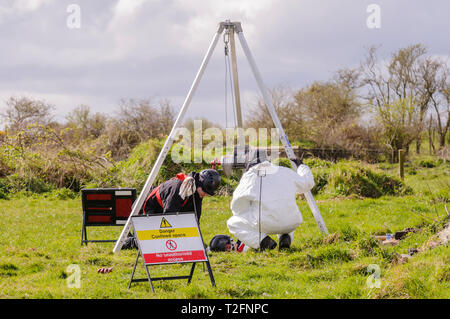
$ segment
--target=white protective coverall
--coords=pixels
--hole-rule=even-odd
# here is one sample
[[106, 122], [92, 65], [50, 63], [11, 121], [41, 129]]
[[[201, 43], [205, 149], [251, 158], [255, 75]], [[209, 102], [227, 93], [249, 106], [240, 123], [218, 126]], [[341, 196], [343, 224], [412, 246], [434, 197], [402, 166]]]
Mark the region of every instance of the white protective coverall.
[[[238, 185], [233, 194], [233, 198], [231, 203], [232, 217], [228, 219], [227, 224], [229, 231], [246, 245], [253, 248], [259, 248], [260, 241], [270, 234], [278, 234], [278, 237], [283, 234], [289, 234], [292, 242], [294, 229], [302, 223], [302, 215], [298, 208], [296, 201], [296, 194], [310, 191], [314, 185], [314, 181], [312, 173], [308, 166], [303, 164], [298, 167], [297, 172], [289, 168], [275, 165], [267, 161], [265, 161], [252, 167], [244, 173]], [[259, 208], [261, 205], [261, 224], [260, 229], [258, 224], [259, 218]], [[262, 179], [261, 196], [260, 195], [260, 182]]]

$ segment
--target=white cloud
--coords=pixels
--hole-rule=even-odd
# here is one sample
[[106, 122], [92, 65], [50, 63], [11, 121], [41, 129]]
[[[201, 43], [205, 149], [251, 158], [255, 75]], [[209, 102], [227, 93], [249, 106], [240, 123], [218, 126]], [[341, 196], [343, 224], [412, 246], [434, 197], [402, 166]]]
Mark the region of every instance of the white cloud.
[[[51, 98], [64, 110], [86, 102], [100, 111], [116, 104], [119, 97], [148, 97], [155, 96], [172, 98], [179, 108], [197, 71], [203, 56], [220, 22], [228, 19], [242, 22], [244, 33], [266, 84], [270, 87], [283, 83], [296, 88], [317, 80], [325, 80], [336, 68], [357, 66], [363, 57], [364, 46], [383, 43], [383, 55], [409, 44], [420, 42], [427, 44], [430, 54], [446, 56], [450, 50], [450, 42], [442, 40], [442, 31], [449, 28], [449, 20], [445, 17], [450, 5], [446, 2], [436, 3], [413, 3], [403, 0], [393, 1], [379, 0], [383, 22], [380, 30], [369, 30], [366, 26], [366, 7], [371, 1], [344, 0], [340, 1], [286, 0], [215, 0], [211, 1], [197, 0], [76, 0], [7, 0], [8, 5], [0, 5], [0, 47], [8, 50], [0, 50], [0, 81], [1, 93], [26, 92]], [[223, 109], [224, 66], [223, 44], [220, 40], [190, 109], [200, 114], [210, 105]], [[242, 99], [251, 103], [258, 91], [241, 50], [238, 45], [238, 62]], [[82, 27], [78, 30], [70, 30], [66, 27], [67, 5], [75, 2], [79, 4], [82, 11]], [[220, 117], [219, 111], [211, 115]]]
[[131, 24], [136, 21], [136, 16], [143, 4], [149, 1], [146, 0], [119, 0], [116, 4], [113, 9], [113, 15], [108, 25], [108, 31], [116, 31], [121, 28], [127, 27], [127, 24]]
[[174, 9], [182, 11], [189, 17], [186, 23], [182, 24], [177, 24], [177, 29], [180, 35], [180, 42], [186, 49], [198, 52], [200, 48], [205, 48], [205, 39], [210, 40], [217, 29], [219, 23], [226, 20], [237, 21], [242, 21], [245, 34], [251, 37], [255, 35], [256, 31], [256, 27], [264, 18], [266, 14], [270, 13], [271, 9], [277, 2], [274, 0], [262, 0], [258, 1], [246, 0], [210, 1], [203, 1], [199, 0], [191, 1], [175, 0], [173, 4]]
[[115, 12], [117, 16], [131, 16], [138, 10], [140, 6], [146, 2], [148, 1], [146, 0], [119, 0], [116, 5], [114, 9], [114, 13]]
[[16, 0], [12, 2], [14, 3], [12, 7], [14, 11], [15, 10], [19, 12], [29, 12], [38, 10], [41, 6], [48, 4], [53, 0]]

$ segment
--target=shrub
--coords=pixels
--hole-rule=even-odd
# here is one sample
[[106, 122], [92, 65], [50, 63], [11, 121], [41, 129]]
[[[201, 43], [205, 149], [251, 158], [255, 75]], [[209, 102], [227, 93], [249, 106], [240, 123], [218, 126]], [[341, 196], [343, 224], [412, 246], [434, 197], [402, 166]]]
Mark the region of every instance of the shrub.
[[3, 277], [8, 277], [17, 276], [17, 273], [19, 269], [15, 264], [9, 263], [4, 263], [0, 264], [0, 278]]
[[[162, 148], [164, 141], [153, 139], [142, 143], [135, 147], [130, 154], [129, 158], [123, 161], [118, 162], [112, 170], [107, 174], [114, 183], [107, 183], [109, 187], [124, 185], [122, 186], [133, 187], [140, 189], [143, 187]], [[171, 151], [169, 151], [160, 169], [154, 184], [155, 185], [159, 184], [175, 176], [181, 172], [188, 173], [192, 171], [199, 172], [204, 169], [211, 168], [210, 164], [205, 162], [199, 163], [194, 163], [193, 158], [193, 151], [192, 154], [191, 163], [176, 163], [172, 160]], [[238, 183], [241, 174], [240, 170], [235, 170], [232, 176], [228, 177], [222, 176], [219, 192], [222, 195], [226, 195], [231, 194]]]
[[10, 192], [10, 186], [6, 179], [4, 178], [0, 178], [0, 199], [8, 199], [8, 195]]
[[328, 183], [329, 174], [327, 171], [321, 170], [315, 171], [314, 178], [315, 184], [311, 191], [313, 194], [317, 194], [323, 192]]
[[435, 161], [431, 160], [424, 159], [426, 160], [422, 160], [419, 162], [419, 166], [425, 168], [432, 168], [437, 166], [438, 165]]
[[292, 168], [290, 161], [288, 158], [282, 158], [280, 157], [275, 159], [271, 162], [275, 165], [291, 168]]
[[76, 193], [69, 189], [65, 188], [59, 188], [61, 189], [57, 189], [51, 192], [49, 196], [51, 198], [59, 199], [60, 200], [73, 199], [77, 197], [77, 193]]
[[57, 130], [48, 126], [38, 125], [29, 125], [24, 129], [7, 136], [1, 146], [0, 164], [2, 175], [6, 175], [11, 192], [24, 190], [36, 193], [48, 192], [56, 188], [68, 188], [78, 192], [85, 184], [92, 180], [97, 179], [113, 164], [109, 154], [100, 154], [89, 140], [70, 146], [64, 139], [69, 130]]
[[330, 168], [333, 164], [332, 162], [324, 160], [317, 158], [308, 158], [303, 161], [304, 163], [305, 164], [311, 168]]
[[312, 168], [316, 183], [314, 191], [318, 193], [328, 193], [332, 195], [343, 196], [357, 195], [362, 197], [377, 198], [384, 195], [392, 195], [396, 196], [408, 194], [412, 192], [411, 188], [407, 187], [402, 181], [397, 178], [376, 170], [370, 166], [352, 162], [340, 162], [327, 167], [325, 165], [318, 168]]
[[342, 234], [341, 238], [345, 241], [352, 241], [356, 239], [358, 237], [358, 233], [359, 233], [357, 229], [353, 228], [349, 225], [346, 225], [341, 229], [340, 233]]
[[22, 176], [18, 174], [12, 174], [6, 178], [8, 186], [9, 193], [15, 193], [23, 191], [27, 192], [38, 193], [42, 193], [50, 191], [54, 189], [53, 185], [49, 183], [43, 178], [39, 176], [34, 176], [30, 175], [26, 176]]

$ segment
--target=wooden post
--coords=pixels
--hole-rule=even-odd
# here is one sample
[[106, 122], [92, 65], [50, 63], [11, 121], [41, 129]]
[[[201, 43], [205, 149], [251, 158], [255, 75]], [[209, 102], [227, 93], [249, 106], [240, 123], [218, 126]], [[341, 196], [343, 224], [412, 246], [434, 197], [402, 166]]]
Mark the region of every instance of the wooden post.
[[401, 179], [403, 180], [404, 178], [404, 151], [403, 149], [399, 149], [398, 153], [399, 161], [399, 174]]

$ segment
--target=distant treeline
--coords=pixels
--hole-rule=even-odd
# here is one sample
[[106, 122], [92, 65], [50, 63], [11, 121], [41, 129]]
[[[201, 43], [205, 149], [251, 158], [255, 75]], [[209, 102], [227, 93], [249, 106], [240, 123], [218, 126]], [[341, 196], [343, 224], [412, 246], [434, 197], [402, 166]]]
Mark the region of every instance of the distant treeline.
[[[450, 138], [450, 73], [448, 61], [428, 54], [426, 48], [420, 43], [396, 50], [388, 57], [379, 58], [375, 47], [369, 48], [357, 68], [337, 70], [328, 81], [314, 82], [304, 88], [294, 89], [279, 87], [270, 90], [271, 96], [281, 122], [299, 157], [319, 157], [330, 160], [350, 157], [372, 162], [385, 160], [395, 162], [398, 149], [405, 149], [408, 154], [413, 146], [415, 153], [423, 152], [423, 144], [428, 145], [427, 152], [448, 158]], [[116, 184], [120, 182], [108, 182], [120, 163], [125, 163], [130, 157], [134, 148], [146, 141], [152, 140], [159, 146], [171, 130], [176, 114], [169, 100], [161, 100], [155, 103], [150, 100], [123, 99], [115, 111], [109, 114], [94, 112], [90, 106], [80, 105], [66, 115], [64, 124], [54, 120], [55, 106], [44, 101], [22, 96], [11, 96], [0, 108], [1, 126], [5, 128], [0, 134], [0, 183], [11, 185], [16, 189], [46, 190], [50, 187], [64, 187], [76, 190], [92, 181], [100, 181], [98, 185]], [[259, 98], [255, 104], [245, 107], [252, 110], [245, 115], [245, 128], [272, 128], [273, 124], [263, 100]], [[219, 126], [203, 118], [203, 129]], [[183, 125], [192, 131], [194, 119], [188, 119]]]

